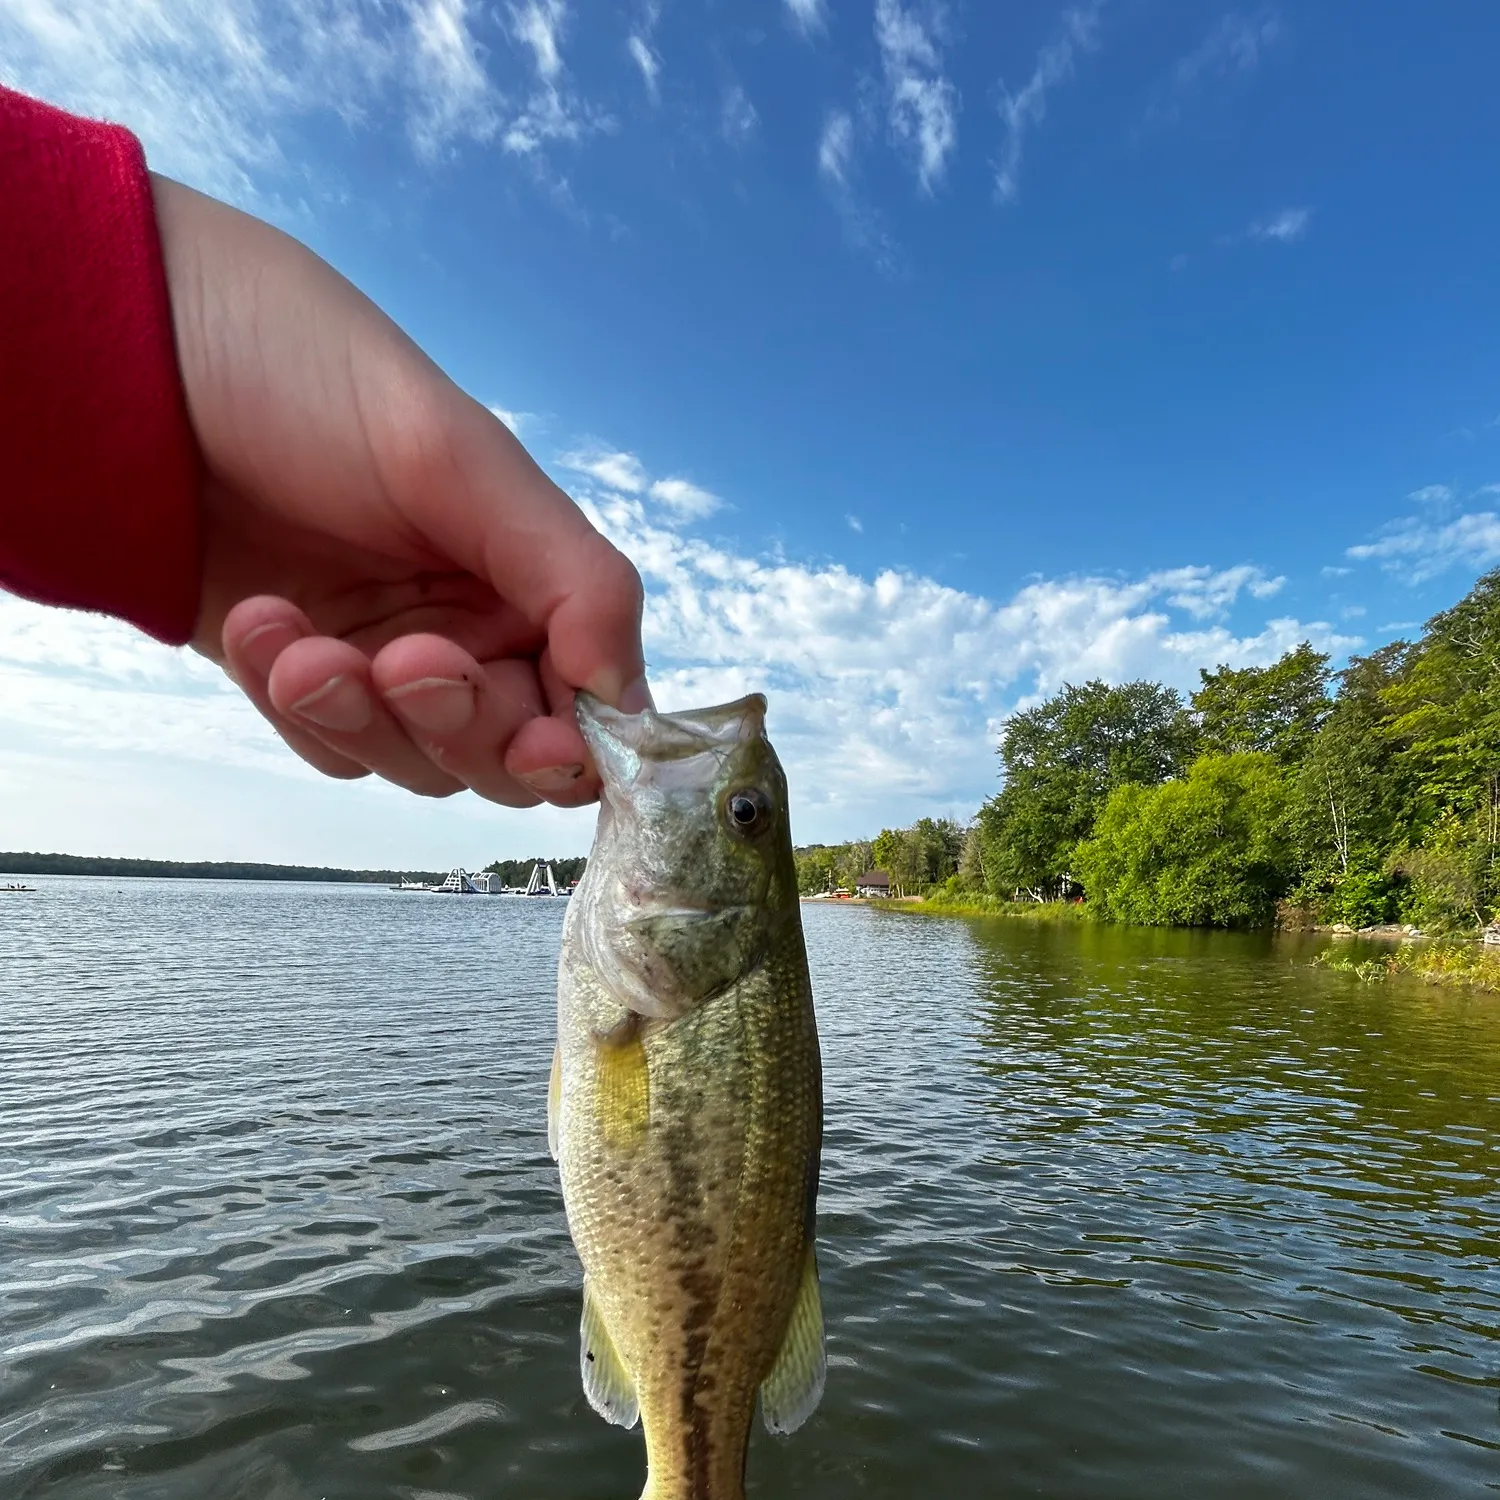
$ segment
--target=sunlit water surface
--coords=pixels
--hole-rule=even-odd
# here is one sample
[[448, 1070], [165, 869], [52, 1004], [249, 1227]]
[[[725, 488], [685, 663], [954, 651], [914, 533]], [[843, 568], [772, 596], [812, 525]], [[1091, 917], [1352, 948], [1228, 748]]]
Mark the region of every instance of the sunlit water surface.
[[[831, 1367], [823, 1407], [793, 1439], [754, 1438], [750, 1490], [754, 1496], [1048, 1497], [1084, 1500], [1314, 1496], [1434, 1500], [1500, 1490], [1500, 1000], [1417, 985], [1373, 986], [1310, 968], [1307, 942], [932, 919], [811, 905], [804, 912], [825, 1050], [827, 1123], [819, 1236]], [[582, 1400], [575, 1352], [580, 1280], [543, 1135], [560, 902], [403, 896], [375, 888], [57, 879], [30, 896], [0, 896], [0, 1494], [134, 1500], [444, 1500], [522, 1497], [635, 1500], [643, 1471], [640, 1436], [607, 1427]]]

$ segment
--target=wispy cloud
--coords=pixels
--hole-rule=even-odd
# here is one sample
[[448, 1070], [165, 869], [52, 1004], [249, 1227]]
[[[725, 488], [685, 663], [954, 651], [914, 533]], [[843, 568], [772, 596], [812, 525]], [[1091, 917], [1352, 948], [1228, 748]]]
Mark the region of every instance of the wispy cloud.
[[568, 90], [562, 46], [568, 15], [564, 0], [527, 0], [500, 13], [506, 33], [525, 58], [534, 83], [520, 89], [495, 81], [495, 60], [477, 38], [494, 12], [477, 0], [155, 0], [11, 0], [0, 8], [0, 79], [81, 112], [122, 121], [141, 136], [153, 167], [222, 197], [266, 211], [288, 181], [301, 191], [308, 168], [288, 143], [302, 125], [330, 111], [355, 131], [404, 130], [418, 156], [431, 161], [464, 144], [499, 142], [512, 154], [531, 159], [551, 142], [576, 141], [611, 122]]
[[789, 17], [798, 30], [805, 36], [824, 30], [827, 24], [826, 0], [783, 0]]
[[440, 116], [440, 101], [430, 96], [431, 74], [415, 72], [407, 79], [396, 75], [396, 40], [409, 52], [421, 14], [406, 14], [394, 29], [376, 29], [365, 16], [316, 0], [285, 13], [255, 0], [224, 0], [212, 6], [103, 0], [82, 7], [73, 0], [11, 0], [0, 9], [0, 80], [88, 115], [122, 121], [140, 135], [154, 168], [240, 203], [256, 202], [261, 177], [287, 171], [277, 128], [322, 108], [355, 123], [378, 101], [400, 109], [410, 123]]
[[877, 212], [862, 200], [855, 183], [857, 131], [853, 116], [845, 110], [832, 110], [826, 116], [818, 140], [817, 159], [819, 175], [842, 224], [845, 238], [853, 249], [869, 255], [882, 274], [893, 275], [898, 263], [898, 253]]
[[720, 119], [721, 131], [726, 141], [737, 148], [746, 145], [755, 134], [759, 124], [759, 115], [743, 87], [734, 83], [725, 89], [721, 105]]
[[421, 81], [420, 103], [412, 122], [412, 136], [419, 150], [426, 155], [436, 154], [448, 141], [464, 136], [480, 141], [490, 139], [497, 126], [497, 98], [481, 60], [476, 42], [468, 27], [466, 0], [421, 0], [410, 7], [414, 47], [411, 65], [413, 75]]
[[1185, 103], [1214, 81], [1250, 74], [1257, 68], [1265, 51], [1283, 35], [1280, 19], [1274, 12], [1262, 12], [1252, 15], [1231, 11], [1218, 18], [1193, 49], [1176, 61], [1169, 83], [1160, 88], [1147, 109], [1146, 126], [1168, 126], [1179, 121]]
[[[1439, 484], [1422, 487], [1408, 497], [1419, 506], [1418, 512], [1397, 519], [1382, 527], [1375, 540], [1349, 547], [1345, 555], [1359, 562], [1375, 561], [1388, 573], [1412, 585], [1424, 583], [1457, 566], [1480, 571], [1500, 563], [1500, 515], [1489, 509], [1452, 514], [1463, 498], [1450, 485]], [[1500, 485], [1485, 485], [1468, 493], [1468, 504], [1500, 495]]]
[[854, 127], [851, 114], [837, 110], [827, 114], [819, 139], [818, 150], [818, 169], [825, 182], [844, 189], [849, 186], [854, 147]]
[[661, 59], [643, 35], [633, 33], [628, 38], [627, 51], [639, 70], [648, 95], [654, 104], [659, 98], [658, 80], [661, 68]]
[[1284, 244], [1292, 244], [1304, 237], [1312, 216], [1312, 209], [1307, 207], [1285, 208], [1251, 224], [1246, 232], [1249, 238], [1265, 242]]
[[1062, 34], [1041, 51], [1031, 77], [1019, 92], [1012, 93], [1001, 86], [1000, 112], [1005, 132], [996, 166], [996, 193], [1002, 203], [1014, 202], [1019, 195], [1020, 173], [1027, 134], [1044, 120], [1048, 93], [1073, 75], [1076, 55], [1095, 46], [1102, 0], [1096, 0], [1091, 5], [1066, 12]]
[[857, 533], [863, 533], [864, 527], [862, 520], [857, 516], [849, 512], [845, 517], [846, 523], [851, 530]]
[[659, 102], [659, 78], [663, 62], [654, 45], [654, 31], [659, 15], [659, 7], [655, 0], [649, 0], [640, 14], [639, 21], [629, 36], [627, 42], [627, 53], [639, 71], [648, 96], [653, 104]]
[[574, 142], [595, 131], [609, 129], [613, 122], [586, 104], [565, 86], [562, 41], [569, 14], [564, 0], [526, 0], [526, 4], [510, 6], [510, 34], [516, 43], [531, 53], [537, 86], [504, 129], [500, 139], [505, 150], [521, 157], [537, 158], [551, 143]]
[[562, 0], [527, 0], [526, 4], [510, 6], [511, 31], [514, 38], [533, 52], [537, 76], [544, 82], [555, 82], [562, 69], [560, 38], [566, 15], [566, 7]]
[[897, 142], [914, 153], [920, 187], [929, 194], [944, 176], [947, 160], [957, 143], [958, 90], [943, 70], [941, 42], [942, 11], [934, 7], [924, 19], [897, 0], [875, 0], [875, 30], [887, 91], [890, 125]]

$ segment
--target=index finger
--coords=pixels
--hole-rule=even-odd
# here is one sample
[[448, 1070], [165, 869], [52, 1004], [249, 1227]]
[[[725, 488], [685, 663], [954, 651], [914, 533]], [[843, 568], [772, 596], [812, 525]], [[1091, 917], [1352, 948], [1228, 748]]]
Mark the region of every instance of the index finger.
[[394, 455], [392, 499], [447, 555], [480, 577], [545, 633], [551, 665], [568, 688], [582, 688], [629, 713], [648, 705], [640, 627], [643, 593], [639, 575], [629, 560], [592, 526], [576, 503], [549, 479], [504, 424], [437, 374], [448, 390], [433, 392], [437, 431], [428, 426], [434, 417], [411, 419], [411, 392], [405, 392], [406, 420], [390, 422], [387, 429], [400, 435], [400, 452]]

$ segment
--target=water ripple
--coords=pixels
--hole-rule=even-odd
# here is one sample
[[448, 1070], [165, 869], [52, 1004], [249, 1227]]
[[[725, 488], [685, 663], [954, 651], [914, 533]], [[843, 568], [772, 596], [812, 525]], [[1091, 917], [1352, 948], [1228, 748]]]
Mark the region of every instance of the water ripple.
[[[831, 1373], [825, 1405], [796, 1440], [752, 1445], [751, 1492], [761, 1495], [1046, 1495], [1057, 1500], [1135, 1500], [1152, 1493], [1446, 1498], [1496, 1489], [1500, 1376], [1500, 1006], [1421, 988], [1360, 987], [1309, 968], [1297, 941], [922, 920], [811, 906], [806, 920], [824, 1041], [828, 1112], [820, 1234]], [[634, 1496], [641, 1486], [640, 1442], [590, 1414], [577, 1383], [578, 1275], [542, 1130], [559, 906], [548, 902], [449, 902], [354, 888], [57, 880], [0, 915], [0, 1491], [91, 1500], [468, 1500], [529, 1495]]]

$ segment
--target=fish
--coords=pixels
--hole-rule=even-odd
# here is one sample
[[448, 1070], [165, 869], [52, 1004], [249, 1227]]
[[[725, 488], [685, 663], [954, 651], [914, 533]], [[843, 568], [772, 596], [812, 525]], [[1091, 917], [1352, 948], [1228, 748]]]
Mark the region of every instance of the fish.
[[567, 1220], [584, 1272], [579, 1365], [587, 1401], [608, 1422], [643, 1429], [648, 1474], [641, 1500], [743, 1500], [746, 1458], [757, 1398], [766, 1429], [790, 1434], [810, 1416], [822, 1397], [826, 1373], [824, 1330], [814, 1239], [822, 1128], [821, 1062], [791, 841], [786, 776], [765, 733], [766, 698], [758, 694], [695, 712], [626, 714], [580, 692], [575, 713], [603, 783], [595, 843], [565, 916], [559, 964], [557, 1043], [548, 1095], [548, 1143], [559, 1167]]

